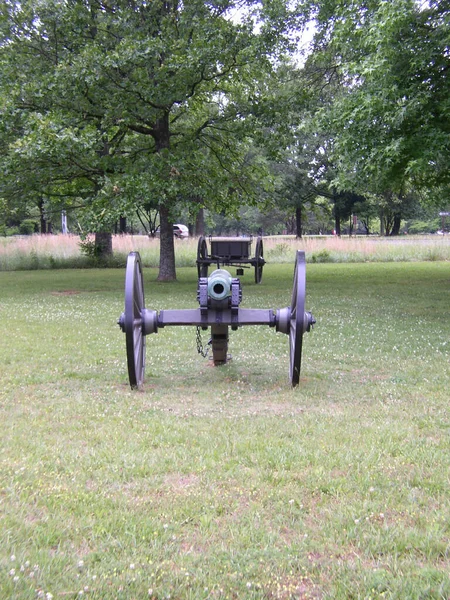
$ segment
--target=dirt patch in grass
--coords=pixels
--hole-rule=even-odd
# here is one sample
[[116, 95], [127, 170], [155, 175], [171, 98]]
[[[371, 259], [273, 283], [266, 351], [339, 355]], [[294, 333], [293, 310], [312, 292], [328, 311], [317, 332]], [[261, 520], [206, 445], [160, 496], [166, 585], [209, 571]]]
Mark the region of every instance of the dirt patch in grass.
[[285, 577], [274, 578], [274, 581], [264, 586], [265, 597], [278, 600], [286, 600], [294, 598], [298, 600], [307, 600], [318, 599], [322, 597], [322, 594], [310, 578], [303, 576], [283, 576]]
[[164, 479], [164, 485], [170, 488], [172, 492], [179, 493], [184, 493], [188, 489], [193, 487], [197, 487], [200, 479], [198, 475], [194, 474], [182, 474], [172, 473], [167, 475]]
[[54, 296], [68, 296], [77, 295], [81, 293], [79, 290], [69, 289], [67, 290], [63, 290], [49, 292]]

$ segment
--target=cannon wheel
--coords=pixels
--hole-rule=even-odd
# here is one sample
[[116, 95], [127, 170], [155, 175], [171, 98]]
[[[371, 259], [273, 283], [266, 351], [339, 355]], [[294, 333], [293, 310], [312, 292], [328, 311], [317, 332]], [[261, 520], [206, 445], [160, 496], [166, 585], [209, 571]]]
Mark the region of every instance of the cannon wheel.
[[198, 261], [207, 258], [207, 245], [205, 237], [201, 236], [198, 241], [197, 258], [197, 262], [198, 278], [203, 277], [208, 277], [208, 264], [202, 263]]
[[290, 327], [289, 331], [290, 347], [290, 367], [289, 374], [291, 383], [293, 387], [299, 385], [301, 365], [302, 343], [304, 329], [305, 309], [306, 287], [306, 266], [305, 253], [301, 251], [297, 251], [296, 258], [291, 305]]
[[125, 284], [125, 300], [124, 327], [126, 339], [126, 346], [129, 381], [132, 388], [139, 388], [143, 383], [145, 368], [145, 353], [146, 345], [145, 336], [143, 332], [143, 323], [141, 311], [144, 309], [144, 295], [142, 269], [140, 256], [138, 252], [131, 252], [128, 256], [126, 269]]
[[256, 243], [255, 260], [256, 260], [255, 265], [255, 283], [259, 284], [261, 282], [264, 263], [264, 259], [263, 242], [259, 236]]

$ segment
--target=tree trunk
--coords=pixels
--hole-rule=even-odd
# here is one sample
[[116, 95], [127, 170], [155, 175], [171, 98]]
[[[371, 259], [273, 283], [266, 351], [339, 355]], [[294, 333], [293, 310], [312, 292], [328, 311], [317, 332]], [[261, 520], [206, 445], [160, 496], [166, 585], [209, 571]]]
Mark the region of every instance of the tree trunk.
[[302, 238], [302, 210], [301, 206], [297, 206], [296, 209], [296, 238]]
[[198, 236], [203, 236], [204, 234], [204, 209], [202, 206], [198, 211], [196, 215], [195, 231], [195, 235]]
[[112, 234], [109, 232], [95, 232], [95, 244], [96, 256], [99, 258], [104, 258], [112, 256], [113, 252], [112, 247]]
[[164, 205], [160, 205], [160, 256], [158, 281], [176, 281], [175, 256], [174, 245], [173, 224], [169, 216], [169, 211]]
[[[176, 281], [175, 257], [173, 227], [169, 207], [165, 204], [159, 205], [160, 223], [160, 256], [158, 281]], [[157, 152], [162, 152], [170, 147], [170, 135], [169, 112], [165, 112], [156, 122], [154, 128], [155, 132], [154, 136]], [[175, 170], [167, 175], [176, 177]]]
[[391, 213], [390, 213], [386, 216], [384, 216], [384, 235], [387, 237], [391, 235], [391, 231], [393, 226], [394, 219]]
[[341, 236], [341, 227], [340, 216], [337, 212], [335, 215], [335, 233], [337, 236]]
[[392, 229], [390, 233], [390, 236], [398, 236], [400, 232], [401, 220], [401, 215], [399, 214], [395, 214], [393, 218], [393, 222]]
[[362, 222], [366, 230], [366, 234], [367, 236], [370, 235], [370, 221], [369, 217], [366, 221], [363, 217]]
[[44, 208], [44, 200], [40, 197], [38, 204], [40, 219], [40, 233], [42, 234], [46, 234], [47, 232], [47, 225], [45, 217]]
[[337, 200], [336, 196], [333, 197], [334, 205], [335, 226], [335, 235], [340, 236], [341, 236], [341, 222], [339, 210], [337, 204]]

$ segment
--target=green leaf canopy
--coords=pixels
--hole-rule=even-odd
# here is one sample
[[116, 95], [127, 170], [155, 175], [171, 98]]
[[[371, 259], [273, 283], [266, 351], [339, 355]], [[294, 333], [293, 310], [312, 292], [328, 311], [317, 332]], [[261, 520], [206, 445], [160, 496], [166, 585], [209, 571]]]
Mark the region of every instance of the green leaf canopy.
[[450, 10], [447, 2], [405, 0], [335, 1], [323, 1], [317, 15], [318, 29], [317, 44], [329, 57], [329, 65], [339, 73], [344, 85], [342, 93], [322, 112], [322, 122], [333, 135], [335, 159], [340, 168], [340, 185], [344, 186], [363, 180], [375, 191], [390, 189], [399, 192], [409, 185], [424, 189], [436, 188], [449, 184], [450, 118]]
[[273, 73], [273, 57], [290, 49], [293, 27], [299, 25], [299, 9], [288, 2], [271, 3], [188, 0], [184, 2], [129, 0], [104, 1], [92, 0], [5, 0], [0, 11], [0, 69], [2, 80], [0, 141], [3, 166], [0, 182], [0, 194], [25, 198], [37, 194], [82, 204], [90, 209], [91, 225], [99, 229], [149, 198], [156, 198], [161, 210], [161, 254], [167, 261], [166, 279], [174, 276], [171, 218], [178, 202], [201, 197], [210, 208], [226, 209], [243, 201], [254, 201], [267, 174], [264, 161], [248, 160], [258, 119], [248, 106], [248, 97], [257, 97], [258, 84]]

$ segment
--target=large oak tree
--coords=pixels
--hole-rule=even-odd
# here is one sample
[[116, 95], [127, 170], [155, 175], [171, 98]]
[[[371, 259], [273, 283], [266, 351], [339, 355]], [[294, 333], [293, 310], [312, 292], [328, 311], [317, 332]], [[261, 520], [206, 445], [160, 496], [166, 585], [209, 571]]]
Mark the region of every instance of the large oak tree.
[[2, 123], [0, 132], [1, 160], [0, 195], [19, 198], [36, 196], [57, 199], [83, 207], [85, 220], [97, 231], [108, 230], [115, 219], [136, 208], [137, 203], [150, 199], [158, 204], [161, 222], [160, 279], [175, 279], [175, 267], [172, 222], [179, 203], [202, 197], [210, 208], [223, 209], [255, 198], [267, 175], [263, 159], [252, 160], [249, 150], [254, 144], [253, 135], [258, 128], [258, 111], [252, 110], [261, 99], [262, 82], [272, 75], [276, 54], [288, 50], [291, 32], [299, 25], [299, 14], [292, 2], [214, 1], [112, 0], [5, 0], [0, 9], [0, 65], [2, 85], [0, 104]]

